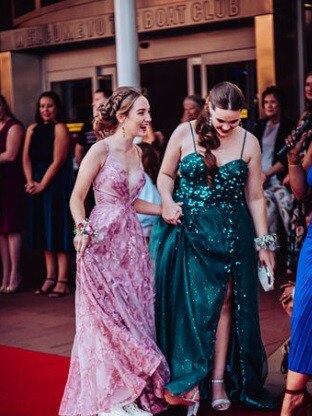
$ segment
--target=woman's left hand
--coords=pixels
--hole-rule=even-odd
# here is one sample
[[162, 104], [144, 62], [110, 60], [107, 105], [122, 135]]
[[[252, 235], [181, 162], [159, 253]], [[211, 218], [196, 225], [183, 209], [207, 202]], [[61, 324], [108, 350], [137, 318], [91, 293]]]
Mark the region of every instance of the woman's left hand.
[[275, 263], [275, 257], [274, 252], [270, 251], [272, 250], [260, 249], [258, 253], [259, 262], [261, 265], [265, 265], [271, 273], [273, 275], [274, 275]]

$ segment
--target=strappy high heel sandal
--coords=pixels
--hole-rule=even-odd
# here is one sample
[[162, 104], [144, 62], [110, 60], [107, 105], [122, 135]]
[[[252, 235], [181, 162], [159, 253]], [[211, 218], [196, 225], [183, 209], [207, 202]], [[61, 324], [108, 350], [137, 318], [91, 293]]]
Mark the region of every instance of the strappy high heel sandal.
[[[216, 399], [212, 400], [211, 405], [214, 410], [219, 411], [224, 411], [228, 410], [231, 404], [230, 400], [227, 398], [223, 398], [221, 399]], [[224, 383], [224, 379], [213, 379], [212, 378], [211, 383]]]
[[66, 296], [70, 294], [70, 291], [68, 287], [68, 281], [65, 281], [59, 280], [56, 282], [56, 286], [59, 284], [63, 285], [64, 289], [63, 291], [59, 291], [54, 289], [48, 296], [50, 297], [48, 298], [53, 298], [53, 299], [62, 297]]
[[167, 403], [171, 405], [181, 405], [188, 406], [188, 409], [187, 416], [196, 416], [200, 405], [199, 399], [200, 401], [199, 390], [197, 386], [192, 390], [184, 394], [178, 395], [173, 395], [169, 390], [165, 389], [164, 392], [164, 397]]
[[295, 407], [291, 413], [291, 416], [298, 416], [302, 414], [302, 416], [311, 416], [312, 414], [312, 396], [308, 393], [306, 388], [295, 390], [286, 389], [285, 392], [287, 394], [301, 396], [303, 396], [302, 402], [299, 405]]
[[[41, 288], [35, 291], [34, 294], [37, 295], [46, 295], [52, 291], [56, 283], [56, 279], [52, 277], [47, 277]], [[46, 289], [42, 289], [45, 287], [46, 285]]]

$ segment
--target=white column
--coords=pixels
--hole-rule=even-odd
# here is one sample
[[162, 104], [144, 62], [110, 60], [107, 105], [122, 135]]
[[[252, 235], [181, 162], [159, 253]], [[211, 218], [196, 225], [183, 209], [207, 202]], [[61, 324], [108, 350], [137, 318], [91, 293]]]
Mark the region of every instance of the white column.
[[117, 76], [117, 86], [127, 86], [140, 87], [140, 75], [138, 55], [138, 38], [136, 26], [136, 7], [135, 0], [114, 0], [115, 37], [116, 41]]

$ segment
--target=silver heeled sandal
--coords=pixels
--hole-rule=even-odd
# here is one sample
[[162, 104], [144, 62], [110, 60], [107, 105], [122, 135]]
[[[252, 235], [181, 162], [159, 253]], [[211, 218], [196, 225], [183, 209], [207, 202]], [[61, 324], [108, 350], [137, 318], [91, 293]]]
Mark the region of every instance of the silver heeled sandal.
[[[211, 402], [211, 405], [214, 410], [219, 411], [224, 411], [228, 410], [231, 404], [230, 400], [228, 398], [224, 398], [222, 399], [216, 399]], [[224, 383], [224, 379], [213, 379], [215, 380], [211, 380], [211, 383]], [[218, 406], [223, 406], [220, 408], [218, 408]]]

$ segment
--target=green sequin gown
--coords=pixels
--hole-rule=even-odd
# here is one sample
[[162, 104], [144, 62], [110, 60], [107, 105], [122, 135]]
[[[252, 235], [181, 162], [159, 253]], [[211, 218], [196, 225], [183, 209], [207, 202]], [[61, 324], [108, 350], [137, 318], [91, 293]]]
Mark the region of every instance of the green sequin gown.
[[248, 173], [248, 166], [241, 157], [220, 167], [215, 179], [213, 188], [208, 187], [206, 167], [201, 155], [197, 153], [196, 150], [182, 159], [179, 166], [179, 185], [174, 195], [174, 200], [183, 202], [183, 212], [182, 223], [176, 226], [167, 224], [161, 219], [154, 225], [150, 247], [155, 268], [156, 300], [156, 320], [158, 344], [166, 357], [171, 371], [171, 379], [166, 387], [174, 394], [184, 393], [199, 384], [202, 399], [208, 398], [213, 361], [215, 337], [222, 304], [226, 294], [228, 281], [233, 280], [232, 326], [225, 380], [227, 392], [232, 401], [239, 401], [250, 407], [261, 409], [270, 409], [276, 407], [273, 399], [263, 386], [267, 373], [267, 363], [265, 351], [261, 340], [258, 311], [258, 281], [256, 267], [256, 253], [254, 247], [254, 228], [252, 219], [246, 205], [244, 189]]

